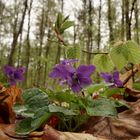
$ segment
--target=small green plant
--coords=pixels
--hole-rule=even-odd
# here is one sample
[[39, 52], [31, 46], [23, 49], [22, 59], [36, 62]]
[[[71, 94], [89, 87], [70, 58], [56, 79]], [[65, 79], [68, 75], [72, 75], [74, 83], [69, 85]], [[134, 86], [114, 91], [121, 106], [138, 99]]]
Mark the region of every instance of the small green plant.
[[[123, 85], [119, 78], [119, 74], [118, 71], [113, 73], [113, 75], [105, 73], [100, 73], [107, 83], [103, 83], [98, 85], [92, 85], [92, 81], [90, 77], [95, 70], [95, 66], [91, 65], [80, 65], [77, 69], [73, 67], [73, 63], [77, 62], [77, 60], [69, 59], [71, 60], [65, 60], [55, 66], [49, 76], [53, 78], [59, 79], [60, 85], [68, 85], [65, 90], [58, 91], [54, 90], [40, 89], [36, 88], [30, 89], [24, 91], [22, 97], [25, 105], [16, 104], [14, 107], [16, 114], [25, 118], [17, 124], [16, 129], [17, 134], [22, 135], [26, 135], [35, 130], [39, 128], [46, 123], [62, 131], [75, 131], [85, 122], [86, 122], [89, 117], [94, 116], [102, 116], [117, 117], [117, 112], [116, 108], [125, 105], [121, 102], [110, 97], [115, 94], [119, 92], [119, 93], [123, 91]], [[100, 93], [94, 100], [93, 93], [98, 92]], [[109, 92], [112, 91], [114, 92]]]

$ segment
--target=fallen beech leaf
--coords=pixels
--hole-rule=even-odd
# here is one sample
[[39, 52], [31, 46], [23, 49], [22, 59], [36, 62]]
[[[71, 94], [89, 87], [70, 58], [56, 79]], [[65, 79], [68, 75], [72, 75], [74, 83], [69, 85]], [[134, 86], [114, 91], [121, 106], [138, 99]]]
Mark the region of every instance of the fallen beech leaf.
[[10, 139], [0, 128], [0, 139], [3, 140], [9, 140]]
[[[122, 74], [120, 74], [120, 77], [121, 81], [125, 81], [127, 78], [128, 77], [132, 75], [132, 70], [130, 70], [128, 71], [126, 73]], [[132, 88], [133, 82], [132, 77], [131, 77], [124, 86], [128, 88]]]
[[95, 137], [93, 135], [84, 133], [78, 133], [66, 132], [62, 132], [58, 131], [47, 125], [45, 125], [44, 132], [45, 130], [42, 140], [48, 140], [46, 139], [51, 140], [108, 140], [106, 139]]
[[125, 92], [134, 97], [140, 98], [140, 91], [138, 90], [136, 90], [131, 88], [127, 88], [126, 87]]
[[132, 109], [131, 110], [127, 110], [123, 112], [118, 114], [118, 118], [99, 117], [91, 117], [85, 125], [81, 127], [83, 131], [93, 134], [95, 136], [103, 136], [107, 138], [107, 139], [114, 140], [127, 140], [136, 139], [139, 135], [140, 137], [140, 100], [139, 100], [136, 102], [131, 104]]
[[[8, 125], [10, 124], [0, 124], [0, 140], [17, 140], [15, 138], [11, 137], [5, 133], [5, 132], [8, 127], [8, 131], [10, 127], [10, 131], [13, 130], [14, 125], [12, 124]], [[13, 135], [13, 134], [12, 133], [12, 135]]]
[[0, 103], [8, 97], [10, 95], [3, 93], [7, 90], [6, 89], [2, 84], [1, 82], [0, 85]]
[[[15, 124], [9, 124], [7, 125], [3, 124], [3, 126], [2, 130], [10, 139], [7, 140], [15, 140], [19, 139], [23, 140], [27, 138], [29, 136], [25, 136], [23, 135], [24, 136], [18, 135], [16, 135], [15, 130]], [[1, 139], [0, 138], [0, 140], [1, 140]]]
[[[13, 86], [12, 86], [6, 89], [1, 83], [0, 86], [0, 102], [1, 100], [0, 105], [0, 118], [1, 118], [0, 120], [4, 120], [3, 121], [5, 123], [14, 123], [15, 119], [15, 113], [14, 113], [12, 108], [14, 103], [18, 101], [18, 102], [20, 101], [21, 103], [21, 89], [17, 88], [19, 87]], [[0, 121], [1, 123], [2, 121]]]

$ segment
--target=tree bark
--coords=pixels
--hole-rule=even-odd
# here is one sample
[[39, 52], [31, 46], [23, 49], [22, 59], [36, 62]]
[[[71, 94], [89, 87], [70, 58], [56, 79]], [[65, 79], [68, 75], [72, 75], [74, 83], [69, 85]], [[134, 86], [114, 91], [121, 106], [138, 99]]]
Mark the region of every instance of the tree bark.
[[129, 0], [124, 0], [125, 2], [125, 17], [126, 31], [126, 39], [129, 40], [131, 39], [130, 26], [130, 25], [129, 21], [130, 23], [129, 18]]
[[131, 27], [132, 17], [134, 9], [135, 4], [137, 0], [133, 0], [131, 7], [131, 8], [130, 10], [130, 5], [129, 0], [125, 0], [125, 15], [126, 21], [125, 19], [126, 23], [126, 38], [127, 40], [131, 40]]
[[114, 33], [113, 26], [113, 20], [111, 7], [112, 1], [110, 0], [108, 0], [108, 18], [109, 32], [109, 39], [111, 43], [114, 39], [114, 34], [113, 31]]
[[40, 39], [39, 48], [38, 52], [39, 50], [38, 54], [38, 58], [40, 59], [38, 59], [37, 68], [37, 83], [38, 87], [41, 83], [40, 84], [41, 76], [41, 67], [42, 69], [41, 62], [42, 50], [43, 40], [45, 32], [44, 23], [45, 18], [44, 13], [44, 6], [42, 10], [42, 16], [41, 14], [42, 18], [41, 16], [40, 30], [40, 35], [39, 33]]
[[[50, 48], [50, 43], [51, 33], [51, 29], [49, 27], [48, 31], [48, 35], [47, 36], [48, 40], [46, 45], [45, 48], [45, 58], [47, 59], [49, 54]], [[44, 73], [44, 86], [46, 84], [47, 78], [46, 80], [47, 76], [47, 70], [48, 62], [45, 62], [45, 66], [44, 70], [45, 68]]]
[[26, 61], [26, 65], [25, 63], [26, 67], [25, 78], [25, 84], [27, 88], [28, 86], [28, 73], [29, 69], [30, 55], [31, 44], [30, 43], [30, 29], [31, 25], [30, 27], [31, 22], [30, 24], [31, 20], [31, 13], [33, 0], [30, 0], [30, 2], [28, 10], [28, 26], [27, 35], [26, 42], [27, 40], [26, 44], [27, 42], [26, 51], [26, 59], [25, 57]]
[[137, 0], [134, 11], [135, 13], [135, 38], [137, 43], [140, 44], [139, 33], [139, 11], [138, 6], [138, 2]]
[[8, 64], [10, 65], [14, 65], [14, 55], [16, 48], [17, 43], [19, 35], [21, 34], [23, 26], [26, 13], [26, 11], [28, 6], [27, 2], [28, 4], [28, 0], [25, 0], [24, 3], [24, 8], [23, 12], [22, 17], [18, 31], [15, 33], [14, 32], [13, 40], [11, 46], [11, 48], [8, 60]]
[[98, 53], [100, 49], [101, 37], [101, 16], [102, 4], [102, 0], [100, 0], [99, 10], [99, 14], [98, 25], [98, 38], [97, 43], [98, 49], [97, 47]]
[[121, 6], [122, 11], [121, 24], [121, 40], [124, 41], [125, 35], [125, 8], [124, 10], [125, 6], [125, 5], [124, 1], [126, 0], [122, 0], [122, 8]]
[[[88, 36], [87, 43], [87, 51], [90, 52], [92, 51], [93, 39], [92, 41], [93, 37], [93, 34], [92, 29], [93, 25], [92, 18], [92, 13], [93, 9], [92, 4], [92, 0], [89, 0], [89, 1], [88, 5], [89, 3], [88, 8], [88, 21], [89, 25], [88, 23], [87, 38]], [[89, 54], [91, 53], [87, 54], [87, 64], [90, 64], [91, 62], [91, 54]]]

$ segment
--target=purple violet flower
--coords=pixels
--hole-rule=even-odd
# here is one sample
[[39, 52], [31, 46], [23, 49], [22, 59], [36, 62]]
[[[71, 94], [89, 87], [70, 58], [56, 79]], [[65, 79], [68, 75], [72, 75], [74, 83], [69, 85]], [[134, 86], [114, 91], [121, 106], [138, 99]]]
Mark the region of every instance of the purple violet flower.
[[60, 64], [57, 64], [53, 69], [53, 71], [48, 75], [52, 78], [59, 78], [61, 80], [68, 80], [75, 71], [75, 67], [74, 69], [71, 65]]
[[114, 71], [112, 75], [107, 73], [103, 73], [103, 72], [100, 74], [101, 76], [105, 81], [105, 82], [109, 83], [113, 83], [114, 85], [113, 86], [119, 87], [123, 87], [123, 83], [119, 78], [119, 73], [120, 72], [116, 71], [115, 72]]
[[76, 69], [75, 74], [74, 72], [71, 78], [71, 81], [69, 81], [69, 84], [74, 92], [80, 92], [82, 89], [83, 88], [91, 84], [92, 82], [91, 78], [90, 77], [95, 70], [96, 69], [94, 65], [88, 65], [90, 66], [83, 65], [81, 65]]
[[8, 79], [9, 84], [12, 85], [16, 85], [16, 82], [19, 81], [23, 81], [24, 80], [24, 76], [23, 75], [25, 71], [25, 68], [20, 68], [22, 67], [18, 68], [15, 68], [11, 66], [7, 65], [4, 67], [4, 72], [6, 75]]
[[95, 66], [91, 65], [88, 66], [84, 65], [79, 66], [76, 70], [74, 67], [70, 64], [75, 62], [78, 60], [69, 59], [71, 60], [65, 60], [59, 64], [56, 65], [53, 69], [53, 71], [48, 75], [52, 78], [59, 78], [62, 84], [62, 81], [64, 84], [64, 82], [68, 84], [74, 92], [80, 92], [82, 88], [91, 84], [92, 83], [92, 79], [91, 81], [90, 77], [95, 70], [96, 69]]

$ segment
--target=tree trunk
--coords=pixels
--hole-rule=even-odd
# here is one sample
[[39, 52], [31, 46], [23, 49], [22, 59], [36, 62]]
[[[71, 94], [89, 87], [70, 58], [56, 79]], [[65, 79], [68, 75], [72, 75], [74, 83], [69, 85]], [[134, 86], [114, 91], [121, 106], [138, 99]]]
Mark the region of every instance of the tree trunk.
[[98, 53], [100, 49], [101, 37], [101, 16], [102, 4], [102, 0], [100, 0], [99, 10], [99, 14], [98, 25], [98, 38], [97, 43], [98, 49], [97, 47]]
[[111, 7], [112, 1], [110, 0], [108, 0], [108, 18], [109, 32], [109, 40], [111, 43], [114, 39], [114, 34], [113, 31], [114, 33], [113, 26], [113, 20]]
[[121, 6], [122, 10], [121, 25], [121, 40], [124, 41], [125, 35], [125, 8], [124, 10], [125, 6], [125, 5], [124, 1], [126, 0], [122, 0], [122, 8]]
[[18, 31], [14, 33], [13, 40], [11, 46], [11, 48], [8, 60], [8, 64], [10, 65], [14, 65], [14, 55], [16, 48], [17, 43], [19, 35], [21, 34], [23, 26], [26, 13], [26, 12], [28, 5], [27, 7], [28, 0], [25, 0], [24, 5], [24, 10], [22, 16], [22, 17]]
[[138, 0], [135, 6], [134, 13], [135, 11], [135, 38], [137, 43], [140, 44], [139, 33], [139, 13], [138, 4]]
[[[93, 34], [92, 29], [93, 25], [92, 18], [92, 10], [93, 12], [92, 4], [92, 0], [89, 0], [88, 11], [88, 24], [89, 22], [88, 26], [87, 37], [88, 35], [87, 44], [87, 52], [91, 52], [92, 50], [92, 45], [93, 41], [92, 43]], [[87, 64], [90, 64], [91, 62], [91, 53], [87, 53]]]
[[22, 65], [21, 62], [21, 50], [22, 46], [21, 48], [22, 44], [22, 32], [20, 35], [20, 39], [18, 47], [17, 62], [17, 67], [20, 67]]
[[40, 38], [39, 49], [38, 52], [39, 50], [38, 55], [39, 60], [38, 58], [37, 71], [37, 84], [38, 86], [42, 83], [40, 83], [41, 77], [41, 63], [42, 49], [44, 35], [45, 31], [44, 26], [44, 19], [45, 21], [44, 17], [45, 19], [44, 12], [44, 8], [43, 6], [42, 13], [41, 21], [40, 28]]
[[129, 21], [130, 23], [129, 14], [129, 0], [125, 0], [125, 15], [126, 29], [126, 39], [129, 40], [131, 39], [130, 24]]
[[[47, 59], [49, 54], [50, 46], [51, 30], [49, 27], [48, 31], [48, 35], [47, 36], [48, 40], [46, 45], [45, 48], [45, 52], [46, 50], [45, 55], [46, 60]], [[44, 85], [46, 84], [47, 78], [46, 80], [47, 76], [47, 66], [48, 62], [45, 62], [45, 66], [44, 75]]]
[[135, 5], [135, 4], [137, 1], [138, 0], [133, 0], [131, 7], [131, 8], [130, 10], [130, 5], [129, 0], [125, 0], [125, 11], [126, 25], [126, 38], [127, 40], [131, 40], [131, 27], [132, 17]]
[[25, 80], [25, 84], [27, 88], [28, 86], [28, 72], [29, 68], [30, 56], [30, 51], [31, 47], [30, 42], [30, 29], [31, 15], [32, 6], [33, 0], [31, 0], [30, 3], [28, 11], [28, 24], [27, 37], [26, 42], [27, 40], [26, 53], [26, 59], [25, 57], [26, 61], [26, 65], [25, 63], [26, 67]]

